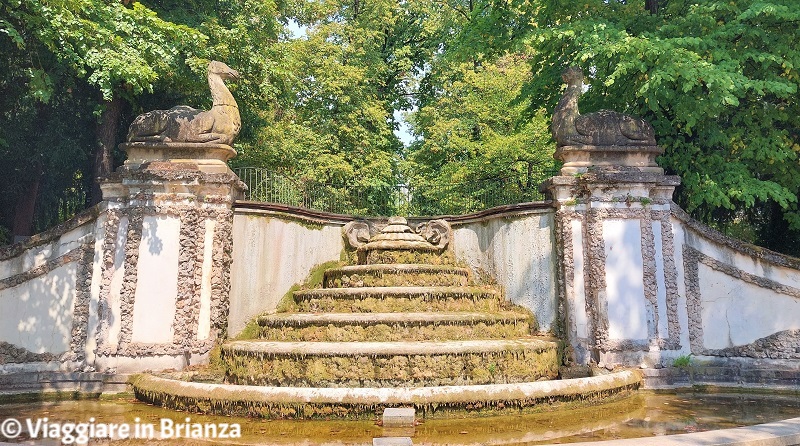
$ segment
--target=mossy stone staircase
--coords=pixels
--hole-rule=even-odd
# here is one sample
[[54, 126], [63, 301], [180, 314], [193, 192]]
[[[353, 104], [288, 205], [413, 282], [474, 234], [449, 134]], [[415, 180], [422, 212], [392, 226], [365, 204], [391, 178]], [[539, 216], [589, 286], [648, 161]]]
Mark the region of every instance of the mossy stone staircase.
[[404, 220], [391, 222], [353, 255], [359, 264], [327, 269], [319, 286], [294, 292], [291, 302], [281, 312], [257, 317], [250, 338], [229, 341], [221, 346], [220, 360], [225, 382], [197, 382], [191, 373], [174, 376], [141, 375], [132, 381], [138, 399], [179, 410], [230, 415], [293, 418], [373, 416], [385, 407], [414, 406], [427, 416], [455, 411], [520, 409], [560, 401], [585, 398], [585, 394], [609, 395], [638, 385], [638, 376], [604, 377], [600, 383], [579, 380], [555, 381], [559, 368], [558, 346], [554, 339], [534, 336], [536, 323], [530, 311], [508, 304], [497, 287], [475, 279], [468, 269], [456, 265], [450, 252], [436, 247], [409, 229]]
[[[326, 270], [321, 288], [295, 291], [291, 311], [258, 317], [257, 339], [225, 343], [221, 355], [228, 384], [305, 387], [413, 387], [517, 383], [557, 378], [558, 356], [555, 342], [531, 336], [535, 321], [530, 312], [505, 302], [497, 287], [476, 282], [468, 269], [456, 266], [450, 253], [420, 248], [424, 240], [420, 236], [408, 250], [410, 234], [400, 243], [382, 239], [377, 253], [369, 250], [358, 258], [371, 264], [345, 266]], [[397, 259], [434, 263], [377, 263]]]

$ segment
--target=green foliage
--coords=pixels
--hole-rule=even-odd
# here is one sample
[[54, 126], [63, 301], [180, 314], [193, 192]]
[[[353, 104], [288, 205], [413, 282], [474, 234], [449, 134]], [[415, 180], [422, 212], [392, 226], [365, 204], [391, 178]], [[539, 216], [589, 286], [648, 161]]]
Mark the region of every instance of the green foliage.
[[600, 1], [574, 2], [552, 0], [532, 9], [533, 21], [524, 43], [532, 49], [533, 79], [524, 90], [531, 103], [551, 109], [560, 95], [558, 74], [567, 64], [578, 64], [589, 74], [591, 87], [581, 100], [582, 112], [610, 108], [642, 116], [654, 125], [659, 143], [667, 150], [660, 162], [667, 170], [683, 178], [677, 201], [695, 216], [707, 222], [716, 221], [723, 228], [738, 217], [759, 226], [764, 220], [761, 216], [777, 206], [783, 218], [771, 219], [771, 226], [762, 227], [761, 242], [775, 248], [800, 253], [800, 247], [771, 242], [782, 219], [787, 229], [800, 232], [797, 199], [800, 188], [800, 132], [800, 104], [795, 100], [800, 82], [800, 51], [795, 44], [800, 36], [800, 13], [794, 0], [668, 1], [657, 16], [646, 13], [641, 2]]
[[[91, 185], [100, 121], [112, 100], [123, 98], [125, 105], [118, 122], [103, 122], [120, 142], [126, 126], [138, 112], [182, 104], [205, 108], [211, 104], [203, 73], [208, 59], [221, 60], [243, 73], [242, 80], [231, 86], [239, 104], [243, 122], [234, 165], [267, 167], [292, 179], [300, 191], [313, 184], [332, 183], [330, 195], [337, 198], [346, 184], [371, 188], [375, 203], [385, 201], [394, 187], [403, 182], [415, 186], [414, 205], [423, 210], [451, 200], [456, 210], [491, 205], [487, 198], [503, 192], [516, 201], [529, 199], [554, 166], [548, 116], [562, 92], [559, 74], [570, 63], [582, 66], [591, 86], [580, 101], [583, 113], [608, 108], [641, 116], [653, 124], [659, 142], [666, 150], [660, 165], [683, 178], [676, 200], [694, 216], [722, 230], [785, 252], [800, 254], [800, 103], [796, 99], [800, 82], [800, 13], [794, 0], [669, 0], [653, 15], [646, 10], [642, 0], [468, 0], [369, 0], [185, 0], [102, 1], [98, 0], [3, 0], [0, 4], [0, 49], [5, 58], [0, 70], [0, 188], [8, 193], [0, 198], [0, 224], [9, 227], [28, 190], [38, 183], [39, 207], [56, 209], [69, 194], [78, 197]], [[395, 135], [397, 111], [405, 111], [417, 141], [405, 149]], [[295, 39], [288, 30], [289, 22], [304, 26], [305, 35]]]
[[[83, 200], [93, 181], [93, 153], [97, 144], [101, 118], [108, 103], [118, 96], [134, 103], [141, 94], [155, 91], [158, 87], [175, 89], [190, 77], [189, 61], [197, 61], [205, 47], [206, 36], [186, 26], [163, 21], [155, 12], [136, 2], [129, 4], [91, 0], [63, 0], [52, 2], [33, 0], [10, 0], [0, 3], [0, 50], [5, 57], [0, 78], [0, 156], [5, 160], [0, 170], [0, 185], [6, 193], [0, 200], [1, 208], [11, 210], [0, 215], [0, 223], [10, 227], [19, 209], [36, 208], [35, 214], [48, 217], [39, 222], [55, 223], [50, 218], [62, 219], [84, 206]], [[112, 135], [119, 126], [119, 122], [104, 122]]]
[[682, 368], [687, 367], [691, 364], [692, 360], [691, 355], [683, 355], [678, 357], [674, 359], [673, 363], [673, 367], [678, 367]]
[[[481, 201], [497, 192], [492, 188], [501, 187], [504, 194], [515, 193], [520, 197], [515, 201], [531, 201], [540, 184], [555, 167], [552, 155], [555, 148], [550, 139], [549, 125], [546, 113], [540, 109], [531, 120], [525, 115], [526, 105], [515, 102], [525, 82], [530, 81], [530, 70], [524, 54], [506, 54], [491, 62], [484, 60], [481, 65], [465, 62], [450, 65], [445, 61], [429, 75], [425, 82], [437, 84], [436, 93], [424, 100], [417, 111], [410, 116], [417, 139], [407, 151], [404, 172], [410, 183], [430, 188], [431, 202], [441, 202], [444, 198]], [[442, 187], [449, 185], [463, 185], [454, 187]]]

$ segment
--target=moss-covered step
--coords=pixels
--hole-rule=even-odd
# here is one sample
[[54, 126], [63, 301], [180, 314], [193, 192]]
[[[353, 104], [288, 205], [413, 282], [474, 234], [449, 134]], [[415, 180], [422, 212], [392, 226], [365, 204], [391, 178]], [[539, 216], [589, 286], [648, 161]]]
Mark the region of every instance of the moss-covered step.
[[247, 386], [190, 382], [149, 375], [134, 376], [131, 380], [134, 393], [139, 400], [174, 410], [230, 416], [242, 416], [272, 418], [374, 418], [386, 407], [414, 407], [421, 416], [431, 418], [465, 413], [474, 413], [483, 415], [545, 410], [565, 405], [590, 404], [629, 393], [641, 384], [641, 375], [635, 371], [622, 371], [610, 374], [585, 378], [508, 384], [403, 388], [320, 388]]
[[425, 341], [496, 339], [512, 339], [530, 335], [535, 323], [533, 316], [529, 313], [518, 311], [507, 311], [494, 313], [457, 312], [413, 313], [317, 313], [276, 314], [259, 317], [257, 321], [259, 327], [257, 337], [264, 340], [285, 341], [322, 341], [327, 342], [388, 341]]
[[499, 291], [486, 287], [372, 287], [338, 288], [305, 290], [294, 292], [294, 298], [299, 312], [331, 312], [335, 313], [354, 312], [378, 313], [393, 312], [436, 311], [498, 311], [510, 305], [501, 300]]
[[556, 378], [558, 374], [559, 356], [556, 343], [549, 340], [528, 338], [513, 340], [487, 340], [432, 342], [302, 342], [236, 341], [224, 344], [220, 355], [226, 372], [226, 382], [234, 384], [276, 386], [319, 387], [404, 387], [514, 383]]
[[406, 264], [378, 264], [376, 265], [357, 265], [338, 268], [332, 268], [325, 271], [323, 286], [327, 288], [354, 287], [377, 287], [413, 285], [418, 286], [464, 286], [468, 285], [470, 274], [468, 269], [446, 265]]
[[390, 264], [418, 264], [441, 265], [455, 265], [455, 260], [452, 254], [448, 251], [441, 253], [437, 251], [423, 251], [407, 249], [375, 249], [368, 252], [364, 251], [358, 251], [358, 264], [363, 265]]

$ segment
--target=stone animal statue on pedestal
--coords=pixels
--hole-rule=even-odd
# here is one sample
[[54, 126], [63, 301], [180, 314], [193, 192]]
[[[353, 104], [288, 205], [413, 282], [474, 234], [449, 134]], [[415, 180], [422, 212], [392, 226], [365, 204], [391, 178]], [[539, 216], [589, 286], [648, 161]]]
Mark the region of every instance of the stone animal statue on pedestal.
[[127, 142], [176, 143], [207, 143], [231, 145], [240, 132], [241, 122], [238, 107], [232, 95], [224, 83], [225, 80], [238, 80], [239, 73], [221, 62], [213, 61], [208, 64], [207, 76], [213, 102], [211, 110], [199, 110], [186, 106], [177, 106], [167, 110], [155, 110], [139, 115], [130, 125], [127, 138]]
[[656, 146], [654, 131], [651, 125], [643, 119], [634, 117], [614, 111], [604, 110], [585, 115], [581, 115], [578, 108], [578, 99], [583, 92], [583, 71], [577, 67], [569, 67], [562, 74], [563, 81], [568, 85], [553, 114], [553, 136], [559, 146], [566, 146], [579, 144], [603, 146]]

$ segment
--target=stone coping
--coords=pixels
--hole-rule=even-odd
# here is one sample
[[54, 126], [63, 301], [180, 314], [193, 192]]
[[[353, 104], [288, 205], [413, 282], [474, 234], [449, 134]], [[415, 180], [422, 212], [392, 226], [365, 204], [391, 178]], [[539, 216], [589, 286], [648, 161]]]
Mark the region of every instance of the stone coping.
[[292, 402], [317, 404], [338, 403], [373, 405], [394, 405], [414, 403], [427, 404], [441, 404], [467, 402], [533, 400], [575, 396], [608, 391], [616, 391], [638, 386], [642, 377], [637, 371], [622, 371], [601, 376], [563, 380], [540, 381], [524, 383], [454, 386], [378, 388], [326, 388], [258, 386], [188, 382], [148, 375], [135, 375], [131, 381], [135, 391], [157, 390], [178, 398], [182, 397], [259, 403]]
[[714, 242], [750, 256], [784, 267], [800, 270], [800, 258], [790, 256], [773, 251], [732, 238], [692, 218], [688, 213], [675, 203], [671, 202], [671, 209], [672, 215], [687, 226], [687, 227]]
[[127, 391], [127, 383], [132, 375], [122, 374], [91, 372], [38, 371], [40, 372], [24, 372], [5, 374], [0, 374], [0, 404], [8, 402], [48, 399], [48, 395], [53, 395], [54, 399], [58, 399], [63, 396], [69, 399], [77, 395], [97, 395], [107, 393], [118, 393]]
[[645, 444], [649, 446], [683, 446], [687, 445], [704, 446], [783, 446], [800, 445], [800, 417], [780, 421], [751, 426], [686, 434], [680, 434], [664, 436], [605, 441], [570, 443], [574, 446], [639, 446]]
[[383, 342], [319, 342], [315, 341], [303, 342], [263, 341], [256, 340], [250, 341], [235, 341], [224, 344], [222, 348], [226, 351], [234, 351], [240, 354], [296, 355], [333, 356], [383, 356], [406, 355], [439, 355], [499, 352], [526, 350], [543, 351], [557, 348], [557, 343], [550, 340], [534, 339], [512, 339], [508, 340], [439, 341]]
[[664, 150], [661, 146], [655, 145], [644, 145], [640, 144], [634, 145], [607, 145], [585, 144], [569, 144], [556, 147], [556, 155], [562, 152], [586, 152], [603, 153], [607, 152], [616, 153], [633, 153], [637, 154], [642, 153], [663, 154]]
[[101, 212], [105, 210], [106, 206], [105, 201], [79, 212], [73, 217], [51, 228], [32, 236], [26, 240], [9, 245], [0, 247], [0, 261], [6, 260], [23, 254], [25, 251], [53, 241], [57, 239], [66, 233], [85, 224], [92, 222], [97, 219]]
[[644, 389], [658, 390], [695, 389], [702, 391], [718, 391], [739, 392], [746, 391], [761, 392], [765, 391], [800, 395], [800, 362], [793, 360], [772, 360], [745, 358], [725, 358], [706, 356], [693, 356], [691, 365], [680, 367], [665, 367], [658, 369], [643, 369]]
[[[356, 220], [364, 220], [380, 222], [384, 222], [387, 217], [362, 217], [350, 215], [332, 213], [276, 203], [269, 203], [244, 200], [237, 200], [234, 204], [234, 212], [238, 214], [261, 215], [300, 221], [311, 224], [320, 225], [330, 225], [341, 226], [348, 222]], [[459, 215], [413, 216], [407, 217], [410, 225], [434, 219], [444, 219], [454, 227], [474, 223], [479, 223], [494, 218], [510, 218], [532, 214], [554, 212], [552, 201], [520, 203], [495, 207], [474, 213]]]

